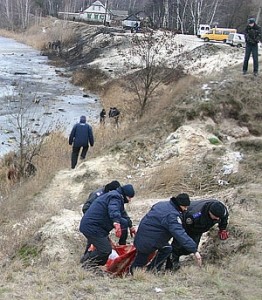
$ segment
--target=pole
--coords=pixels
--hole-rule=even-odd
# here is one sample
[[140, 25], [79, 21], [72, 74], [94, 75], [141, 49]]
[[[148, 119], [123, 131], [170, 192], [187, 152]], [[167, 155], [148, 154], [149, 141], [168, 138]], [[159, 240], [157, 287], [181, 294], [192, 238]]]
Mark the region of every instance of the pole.
[[261, 7], [259, 7], [259, 8], [256, 19], [256, 23], [258, 24], [261, 11]]
[[106, 26], [106, 22], [108, 10], [108, 0], [106, 0], [105, 7], [105, 15], [104, 22], [104, 26]]

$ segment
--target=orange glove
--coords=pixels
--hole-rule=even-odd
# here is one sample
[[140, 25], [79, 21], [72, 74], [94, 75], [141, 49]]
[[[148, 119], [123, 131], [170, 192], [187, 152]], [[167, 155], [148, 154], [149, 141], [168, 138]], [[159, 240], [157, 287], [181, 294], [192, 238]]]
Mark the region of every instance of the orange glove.
[[115, 229], [115, 234], [117, 238], [120, 238], [122, 234], [122, 232], [121, 227], [119, 223], [115, 223], [113, 224]]
[[223, 240], [227, 240], [225, 239], [229, 238], [229, 232], [226, 230], [219, 230], [218, 234], [220, 239]]
[[136, 235], [136, 231], [135, 227], [131, 227], [129, 231], [130, 231], [130, 236], [133, 237]]

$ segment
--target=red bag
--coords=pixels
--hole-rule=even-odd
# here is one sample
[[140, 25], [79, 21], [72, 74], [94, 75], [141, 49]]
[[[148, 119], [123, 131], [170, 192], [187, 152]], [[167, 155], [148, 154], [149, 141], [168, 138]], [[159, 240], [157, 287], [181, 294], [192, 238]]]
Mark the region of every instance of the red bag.
[[136, 253], [136, 249], [134, 245], [116, 245], [112, 243], [112, 247], [116, 252], [118, 256], [118, 257], [112, 259], [108, 259], [106, 264], [105, 265], [106, 271], [115, 275], [123, 275], [123, 274], [128, 272], [129, 268], [133, 261], [135, 257]]

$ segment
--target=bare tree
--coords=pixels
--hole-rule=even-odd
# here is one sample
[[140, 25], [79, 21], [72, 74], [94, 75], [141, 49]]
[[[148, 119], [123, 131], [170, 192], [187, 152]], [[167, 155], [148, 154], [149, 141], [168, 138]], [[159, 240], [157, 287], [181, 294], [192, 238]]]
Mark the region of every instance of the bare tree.
[[[51, 125], [45, 124], [42, 119], [42, 125], [38, 124], [37, 131], [34, 123], [39, 117], [37, 102], [33, 102], [25, 98], [24, 90], [26, 87], [21, 84], [18, 88], [18, 92], [7, 100], [10, 104], [10, 110], [13, 110], [10, 114], [9, 121], [9, 125], [13, 127], [13, 130], [16, 137], [17, 149], [17, 156], [16, 167], [19, 177], [24, 177], [28, 175], [28, 168], [33, 168], [33, 164], [32, 162], [35, 156], [39, 155], [45, 137], [50, 130]], [[12, 108], [12, 103], [16, 103], [15, 109]], [[37, 99], [36, 92], [32, 99]]]
[[[136, 67], [139, 70], [130, 75], [127, 84], [128, 88], [134, 95], [134, 101], [138, 104], [139, 116], [142, 117], [152, 102], [154, 94], [161, 83], [165, 82], [165, 80], [175, 72], [174, 66], [169, 64], [168, 54], [164, 60], [163, 56], [158, 54], [164, 51], [170, 54], [170, 48], [174, 52], [177, 46], [173, 41], [173, 34], [170, 32], [166, 32], [159, 35], [155, 34], [153, 31], [140, 35], [136, 35], [132, 38], [130, 55], [127, 58], [129, 67], [132, 68]], [[131, 57], [140, 60], [137, 64]]]

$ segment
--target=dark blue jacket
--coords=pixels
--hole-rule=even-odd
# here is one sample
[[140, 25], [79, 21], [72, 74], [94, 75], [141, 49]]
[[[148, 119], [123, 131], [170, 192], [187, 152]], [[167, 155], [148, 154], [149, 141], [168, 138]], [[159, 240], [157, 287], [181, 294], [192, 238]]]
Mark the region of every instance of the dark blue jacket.
[[195, 253], [197, 250], [197, 246], [195, 242], [187, 235], [182, 225], [182, 219], [181, 214], [175, 204], [170, 201], [157, 202], [146, 215], [142, 219], [139, 225], [138, 230], [135, 237], [134, 243], [138, 251], [147, 254], [151, 253], [156, 250], [161, 248], [167, 244], [169, 240], [173, 237], [176, 239], [179, 244], [191, 253]]
[[201, 234], [208, 231], [213, 226], [218, 223], [218, 227], [222, 230], [226, 229], [226, 228], [228, 224], [228, 218], [229, 214], [227, 209], [225, 205], [226, 212], [225, 216], [219, 220], [212, 220], [210, 217], [209, 212], [209, 208], [211, 204], [215, 202], [219, 202], [218, 200], [212, 199], [205, 199], [207, 200], [202, 200], [192, 201], [186, 213], [185, 214], [185, 225], [186, 233], [187, 231], [190, 235]]
[[108, 236], [110, 231], [114, 228], [113, 223], [115, 222], [120, 223], [122, 218], [125, 216], [124, 203], [124, 198], [122, 194], [118, 191], [114, 190], [100, 196], [96, 198], [88, 210], [87, 210], [80, 223], [80, 230], [85, 236], [89, 236], [104, 237]]
[[[95, 191], [91, 193], [90, 193], [88, 198], [84, 204], [82, 208], [82, 212], [85, 214], [88, 209], [89, 209], [91, 205], [94, 201], [96, 199], [102, 195], [106, 194], [105, 193], [105, 188], [103, 187], [104, 188], [100, 188]], [[125, 209], [123, 213], [122, 212], [122, 217], [127, 220], [128, 227], [130, 228], [134, 225], [132, 225], [132, 221]]]
[[91, 146], [95, 145], [94, 144], [94, 138], [92, 128], [89, 124], [85, 123], [78, 123], [74, 125], [69, 137], [69, 145], [72, 145], [72, 143], [74, 147], [88, 147], [90, 143]]

